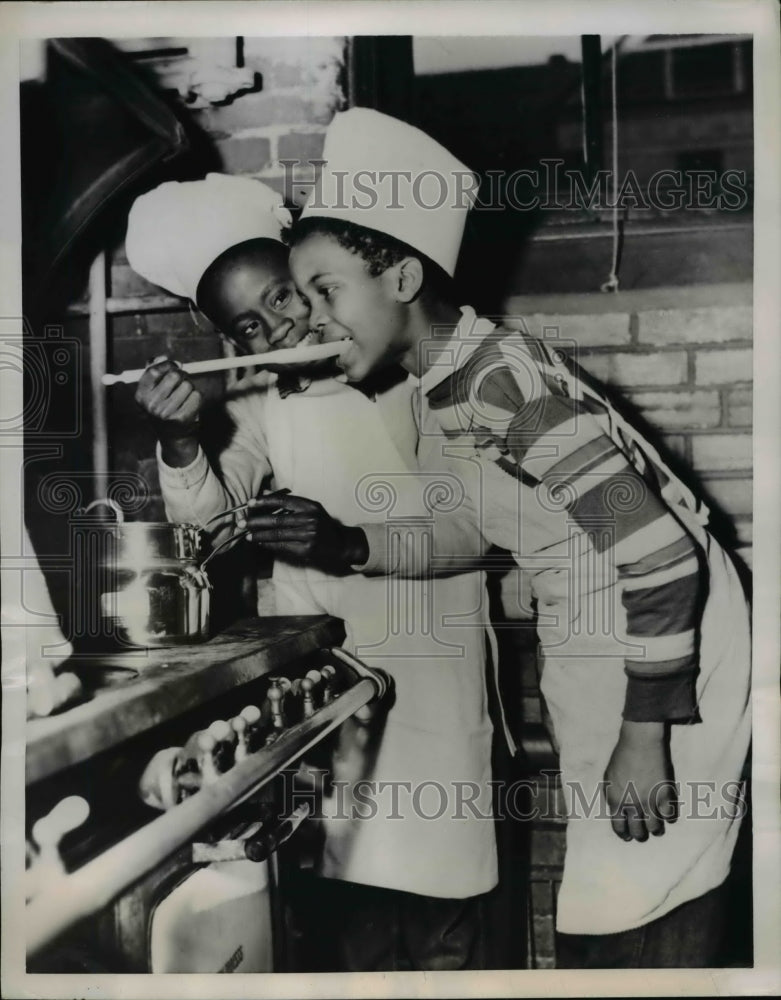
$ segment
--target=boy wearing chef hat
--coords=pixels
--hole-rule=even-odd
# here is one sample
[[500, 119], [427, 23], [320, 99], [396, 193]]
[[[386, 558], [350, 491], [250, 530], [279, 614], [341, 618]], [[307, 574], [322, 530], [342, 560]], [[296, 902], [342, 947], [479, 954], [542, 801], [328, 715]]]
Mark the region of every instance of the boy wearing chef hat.
[[[136, 200], [129, 215], [126, 243], [128, 262], [137, 272], [155, 284], [200, 306], [239, 354], [258, 354], [311, 341], [307, 309], [292, 284], [281, 234], [291, 225], [291, 216], [274, 190], [251, 179], [213, 173], [197, 182], [167, 182]], [[202, 397], [179, 367], [167, 358], [159, 358], [149, 368], [139, 384], [136, 399], [154, 420], [160, 441], [161, 468], [165, 483], [170, 479], [164, 469], [190, 467], [198, 453], [197, 426]], [[258, 287], [257, 275], [263, 275], [262, 287]]]
[[[456, 465], [479, 469], [483, 481], [472, 497], [486, 539], [508, 550], [531, 575], [543, 665], [542, 688], [553, 720], [564, 782], [572, 803], [563, 880], [557, 906], [560, 965], [708, 965], [717, 963], [724, 888], [742, 812], [726, 790], [738, 787], [748, 747], [750, 661], [746, 602], [732, 563], [706, 529], [708, 512], [577, 366], [545, 344], [502, 329], [455, 303], [451, 278], [474, 185], [465, 166], [434, 140], [403, 122], [360, 107], [336, 116], [327, 133], [322, 176], [292, 234], [291, 268], [297, 285], [311, 304], [310, 323], [327, 338], [351, 342], [337, 362], [354, 381], [397, 361], [417, 379], [417, 418], [422, 440], [440, 438]], [[435, 566], [444, 571], [460, 552], [444, 523], [436, 522], [429, 543], [397, 544], [410, 528], [390, 524], [364, 526], [363, 573], [425, 574]], [[717, 789], [707, 822], [699, 815], [695, 789], [703, 782]], [[274, 520], [262, 504], [259, 521], [273, 531]]]
[[[417, 512], [424, 485], [410, 475], [418, 445], [407, 382], [398, 378], [381, 392], [360, 391], [322, 371], [293, 391], [282, 392], [276, 374], [245, 377], [229, 393], [226, 406], [235, 428], [232, 440], [213, 469], [198, 443], [199, 394], [186, 374], [168, 359], [151, 365], [138, 386], [137, 400], [156, 421], [160, 442], [157, 461], [168, 518], [200, 524], [275, 485], [319, 501], [305, 523], [314, 530], [307, 544], [290, 543], [287, 525], [265, 539], [265, 548], [276, 555], [273, 572], [276, 609], [279, 614], [331, 614], [346, 622], [346, 647], [395, 678], [395, 701], [353, 775], [389, 786], [368, 817], [366, 796], [353, 804], [350, 792], [324, 804], [326, 838], [320, 870], [331, 919], [317, 934], [336, 933], [335, 971], [483, 967], [481, 899], [498, 881], [490, 792], [492, 727], [485, 707], [484, 576], [474, 571], [437, 582], [435, 588], [412, 580], [395, 606], [399, 626], [390, 632], [390, 584], [379, 576], [369, 581], [349, 569], [361, 560], [363, 532], [345, 525], [368, 518], [359, 485], [379, 469], [399, 485], [398, 502]], [[274, 192], [252, 179], [211, 175], [203, 181], [164, 184], [136, 201], [130, 214], [126, 246], [130, 265], [151, 282], [194, 301], [241, 351], [254, 353], [302, 343], [309, 331], [308, 310], [291, 281], [282, 236], [291, 219]], [[444, 789], [452, 807], [455, 781], [476, 796], [458, 823], [451, 820], [452, 808], [434, 817], [430, 805], [412, 809], [410, 794], [425, 783]], [[415, 625], [428, 608], [436, 621], [449, 613], [459, 620], [444, 644], [434, 632], [421, 634]], [[343, 770], [355, 756], [346, 736], [338, 754]], [[475, 552], [483, 545], [472, 525], [462, 539]], [[292, 510], [286, 516], [295, 524], [299, 516]], [[341, 732], [352, 732], [350, 719]]]

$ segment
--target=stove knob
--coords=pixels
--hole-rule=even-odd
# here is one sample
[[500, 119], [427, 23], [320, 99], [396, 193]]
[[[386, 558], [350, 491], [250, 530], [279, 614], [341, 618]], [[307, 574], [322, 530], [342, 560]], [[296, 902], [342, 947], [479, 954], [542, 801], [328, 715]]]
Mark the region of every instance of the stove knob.
[[241, 714], [231, 720], [231, 726], [236, 738], [236, 744], [234, 756], [235, 763], [238, 763], [246, 758], [249, 753], [249, 736], [247, 719]]
[[[243, 719], [246, 724], [246, 729], [244, 733], [244, 739], [247, 754], [254, 752], [260, 744], [260, 733], [264, 725], [263, 715], [258, 705], [251, 704], [244, 707], [235, 719], [230, 723], [239, 738], [236, 726], [237, 719]], [[270, 722], [270, 709], [265, 705], [266, 723]], [[239, 745], [237, 741], [236, 752], [239, 753]]]
[[211, 784], [219, 778], [219, 771], [216, 764], [215, 755], [217, 747], [217, 742], [213, 735], [208, 731], [204, 731], [198, 735], [197, 741], [199, 753], [198, 762], [203, 784]]
[[[269, 688], [267, 694], [267, 699], [270, 706], [272, 725], [275, 730], [280, 730], [284, 729], [286, 724], [283, 709], [283, 700], [285, 692], [280, 684], [276, 683], [276, 678]], [[288, 687], [291, 682], [288, 681]]]
[[44, 865], [52, 872], [64, 873], [64, 868], [59, 851], [59, 843], [65, 835], [85, 822], [90, 812], [90, 807], [86, 800], [79, 796], [69, 796], [60, 801], [49, 814], [37, 821], [32, 828], [32, 837], [40, 852], [36, 865]]
[[310, 718], [314, 713], [315, 708], [313, 698], [313, 689], [315, 685], [311, 678], [308, 675], [301, 680], [301, 688], [303, 696], [303, 714], [304, 718]]
[[246, 721], [249, 727], [256, 725], [259, 721], [261, 717], [260, 709], [255, 705], [249, 705], [242, 709], [240, 714]]

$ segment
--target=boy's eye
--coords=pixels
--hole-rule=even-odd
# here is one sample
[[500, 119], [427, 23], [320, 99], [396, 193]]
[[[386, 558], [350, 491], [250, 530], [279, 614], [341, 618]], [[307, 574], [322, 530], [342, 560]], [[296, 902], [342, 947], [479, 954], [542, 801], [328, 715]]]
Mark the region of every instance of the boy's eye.
[[251, 320], [240, 329], [240, 336], [249, 339], [253, 338], [261, 329], [261, 323], [257, 320]]
[[334, 286], [325, 286], [318, 290], [321, 297], [327, 302], [331, 300], [334, 289]]
[[281, 288], [274, 292], [271, 297], [270, 302], [271, 307], [276, 310], [284, 309], [290, 302], [292, 297], [292, 292], [290, 288]]

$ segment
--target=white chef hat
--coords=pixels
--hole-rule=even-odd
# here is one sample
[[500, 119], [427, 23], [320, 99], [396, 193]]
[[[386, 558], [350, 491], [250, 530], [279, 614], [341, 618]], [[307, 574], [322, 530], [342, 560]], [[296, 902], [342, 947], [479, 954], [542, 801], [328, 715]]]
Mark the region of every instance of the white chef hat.
[[402, 121], [367, 108], [353, 108], [335, 116], [326, 133], [323, 158], [326, 162], [302, 212], [301, 218], [322, 217], [350, 222], [387, 234], [419, 250], [452, 276], [457, 259], [467, 214], [477, 195], [478, 180], [475, 174], [440, 144], [420, 130]]
[[280, 241], [282, 232], [291, 225], [292, 220], [279, 194], [265, 184], [249, 178], [210, 172], [204, 180], [184, 182], [166, 182], [136, 199], [130, 211], [126, 239], [126, 254], [131, 267], [149, 281], [177, 295], [195, 300], [200, 278], [212, 262], [228, 248], [251, 239], [264, 238]]

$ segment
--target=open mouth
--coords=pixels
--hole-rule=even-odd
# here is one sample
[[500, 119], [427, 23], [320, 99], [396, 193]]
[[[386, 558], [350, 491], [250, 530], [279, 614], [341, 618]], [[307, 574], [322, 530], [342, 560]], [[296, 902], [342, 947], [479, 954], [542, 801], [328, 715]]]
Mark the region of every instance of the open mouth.
[[336, 362], [341, 368], [345, 368], [345, 362], [349, 363], [350, 356], [354, 354], [355, 346], [353, 338], [349, 336], [341, 338], [340, 342], [344, 344], [344, 348], [341, 354], [337, 357]]

